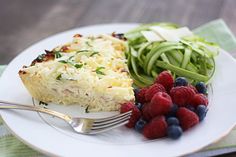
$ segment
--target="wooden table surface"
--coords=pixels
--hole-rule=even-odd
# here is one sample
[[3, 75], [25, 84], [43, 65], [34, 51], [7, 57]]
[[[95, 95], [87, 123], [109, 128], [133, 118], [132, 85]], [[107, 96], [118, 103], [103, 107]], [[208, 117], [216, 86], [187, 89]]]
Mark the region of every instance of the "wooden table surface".
[[[181, 25], [186, 25], [193, 28], [215, 19], [220, 18], [224, 19], [234, 33], [236, 35], [236, 10], [236, 0], [0, 0], [0, 64], [7, 64], [20, 52], [32, 44], [44, 38], [59, 32], [82, 26], [105, 23], [132, 22], [141, 22], [145, 23], [150, 22], [164, 21], [177, 23]], [[223, 156], [231, 157], [236, 156], [236, 154], [226, 155]]]

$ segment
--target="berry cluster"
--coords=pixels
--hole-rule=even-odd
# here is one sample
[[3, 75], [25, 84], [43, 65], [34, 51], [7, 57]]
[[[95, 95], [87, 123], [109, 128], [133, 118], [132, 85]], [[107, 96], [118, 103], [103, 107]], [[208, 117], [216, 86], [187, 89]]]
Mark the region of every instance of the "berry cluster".
[[167, 71], [162, 71], [158, 76], [154, 84], [148, 87], [140, 89], [135, 89], [136, 103], [130, 102], [122, 104], [120, 112], [123, 113], [132, 110], [132, 115], [130, 119], [128, 124], [126, 124], [127, 127], [132, 128], [141, 133], [148, 139], [154, 139], [163, 137], [167, 136], [173, 139], [178, 139], [182, 134], [182, 132], [194, 126], [204, 119], [208, 110], [207, 108], [208, 104], [207, 93], [207, 87], [203, 82], [199, 82], [194, 85], [189, 84], [185, 77], [179, 77], [174, 80], [173, 76]]

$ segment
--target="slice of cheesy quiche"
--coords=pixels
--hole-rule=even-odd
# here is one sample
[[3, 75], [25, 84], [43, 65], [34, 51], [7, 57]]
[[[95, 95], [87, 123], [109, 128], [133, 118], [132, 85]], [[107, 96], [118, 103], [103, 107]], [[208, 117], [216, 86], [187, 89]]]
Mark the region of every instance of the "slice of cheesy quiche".
[[114, 111], [119, 110], [121, 104], [130, 101], [134, 101], [134, 95], [132, 85], [133, 82], [129, 75], [125, 57], [126, 44], [123, 40], [113, 37], [116, 35], [106, 35], [88, 36], [84, 37], [78, 34], [74, 36], [74, 37], [72, 42], [57, 47], [52, 50], [40, 55], [32, 62], [30, 66], [24, 66], [19, 72], [20, 77], [25, 86], [33, 97], [39, 101], [50, 102], [67, 105], [72, 104], [77, 104], [87, 108], [90, 111]]

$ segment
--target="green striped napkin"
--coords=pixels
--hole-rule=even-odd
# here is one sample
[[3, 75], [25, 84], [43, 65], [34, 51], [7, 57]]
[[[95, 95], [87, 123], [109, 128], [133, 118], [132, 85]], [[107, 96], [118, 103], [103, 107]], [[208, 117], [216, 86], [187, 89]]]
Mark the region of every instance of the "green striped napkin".
[[[236, 40], [234, 36], [227, 26], [226, 25], [223, 20], [219, 19], [206, 24], [194, 30], [194, 32], [207, 39], [210, 41], [218, 43], [222, 48], [230, 52], [234, 50], [236, 50]], [[30, 148], [21, 142], [17, 139], [7, 130], [2, 121], [2, 119], [0, 119], [0, 157], [31, 157], [29, 156], [36, 157], [43, 156], [43, 155], [36, 151]], [[236, 129], [232, 130], [230, 134], [223, 139], [217, 143], [211, 145], [200, 152], [190, 155], [191, 156], [207, 156], [220, 154], [229, 152], [233, 150], [236, 151]], [[6, 66], [0, 66], [0, 75], [1, 75], [5, 67]]]
[[195, 29], [194, 32], [200, 36], [201, 36], [212, 42], [214, 42], [221, 46], [220, 47], [229, 52], [233, 50], [236, 50], [236, 39], [234, 35], [227, 26], [223, 20], [220, 19], [218, 20], [213, 21], [201, 26], [200, 27]]
[[[40, 153], [30, 148], [26, 145], [24, 144], [12, 135], [6, 127], [4, 126], [3, 121], [0, 117], [0, 157], [37, 157], [42, 156]], [[0, 66], [0, 75], [1, 75], [6, 66]]]

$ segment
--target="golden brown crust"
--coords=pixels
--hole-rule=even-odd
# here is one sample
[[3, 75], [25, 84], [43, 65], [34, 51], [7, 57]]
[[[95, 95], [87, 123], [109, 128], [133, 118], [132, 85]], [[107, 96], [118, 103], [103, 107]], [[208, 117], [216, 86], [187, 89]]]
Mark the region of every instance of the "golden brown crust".
[[127, 37], [126, 39], [123, 33], [117, 33], [113, 32], [112, 35], [114, 37], [124, 41], [127, 41]]
[[55, 55], [53, 51], [51, 51], [45, 50], [46, 54], [42, 54], [37, 57], [37, 58], [32, 61], [31, 66], [35, 65], [37, 63], [46, 62], [50, 60], [54, 60], [55, 59]]

